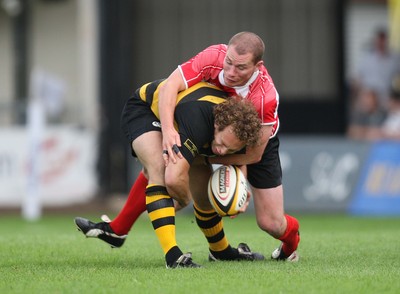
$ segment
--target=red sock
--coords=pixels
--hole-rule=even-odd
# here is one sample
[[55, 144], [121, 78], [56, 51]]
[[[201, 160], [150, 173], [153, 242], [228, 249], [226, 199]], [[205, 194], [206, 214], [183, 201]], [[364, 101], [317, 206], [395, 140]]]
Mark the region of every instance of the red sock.
[[136, 180], [129, 193], [128, 197], [124, 206], [117, 216], [110, 224], [111, 227], [114, 232], [119, 235], [124, 235], [128, 233], [135, 222], [138, 218], [146, 209], [146, 199], [145, 192], [148, 181], [141, 171]]
[[285, 215], [285, 217], [287, 221], [287, 227], [285, 232], [284, 235], [279, 238], [283, 243], [282, 248], [283, 251], [286, 257], [290, 256], [297, 248], [300, 241], [299, 228], [299, 223], [297, 219], [291, 216], [287, 215]]

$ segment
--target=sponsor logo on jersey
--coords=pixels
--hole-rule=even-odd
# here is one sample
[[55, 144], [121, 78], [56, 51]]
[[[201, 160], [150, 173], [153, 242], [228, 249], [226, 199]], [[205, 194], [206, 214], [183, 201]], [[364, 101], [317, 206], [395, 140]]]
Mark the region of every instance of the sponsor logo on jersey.
[[155, 128], [156, 127], [161, 128], [161, 123], [157, 121], [153, 121], [152, 124]]
[[184, 143], [183, 145], [190, 151], [193, 157], [195, 157], [198, 152], [198, 149], [197, 148], [192, 141], [189, 140], [191, 139], [187, 139]]

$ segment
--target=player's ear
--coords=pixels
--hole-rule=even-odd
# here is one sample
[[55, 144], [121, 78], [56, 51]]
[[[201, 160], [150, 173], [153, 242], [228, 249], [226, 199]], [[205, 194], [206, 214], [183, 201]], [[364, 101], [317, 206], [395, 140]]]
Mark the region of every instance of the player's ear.
[[263, 64], [263, 60], [261, 60], [257, 62], [255, 66], [256, 66], [257, 69], [261, 69], [260, 68]]
[[227, 126], [223, 126], [223, 127], [218, 125], [214, 123], [215, 134], [216, 133], [218, 133], [224, 131], [224, 130], [226, 127]]

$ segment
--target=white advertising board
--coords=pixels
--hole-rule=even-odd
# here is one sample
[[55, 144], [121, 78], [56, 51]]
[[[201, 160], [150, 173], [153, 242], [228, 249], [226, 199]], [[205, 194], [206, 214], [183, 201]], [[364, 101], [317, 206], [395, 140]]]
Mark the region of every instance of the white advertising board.
[[[42, 206], [63, 206], [87, 202], [94, 196], [97, 190], [96, 167], [96, 158], [97, 154], [96, 137], [94, 133], [68, 126], [47, 127], [43, 135], [37, 151], [37, 164], [36, 173], [38, 192]], [[27, 130], [22, 127], [0, 128], [0, 207], [20, 207], [26, 195], [29, 195], [29, 179], [31, 179], [30, 150]]]

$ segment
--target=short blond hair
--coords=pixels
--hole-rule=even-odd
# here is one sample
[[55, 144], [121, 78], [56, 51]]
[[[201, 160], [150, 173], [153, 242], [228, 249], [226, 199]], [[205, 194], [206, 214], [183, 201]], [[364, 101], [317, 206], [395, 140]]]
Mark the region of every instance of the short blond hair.
[[253, 58], [254, 64], [262, 60], [265, 50], [265, 46], [263, 41], [257, 34], [250, 32], [245, 31], [236, 34], [229, 40], [228, 46], [234, 46], [237, 53], [241, 55], [249, 53], [253, 54]]

